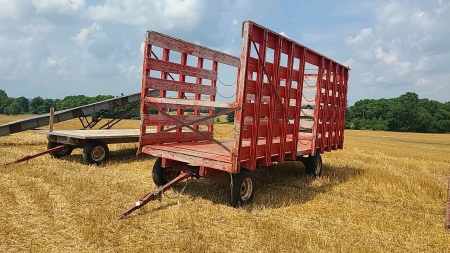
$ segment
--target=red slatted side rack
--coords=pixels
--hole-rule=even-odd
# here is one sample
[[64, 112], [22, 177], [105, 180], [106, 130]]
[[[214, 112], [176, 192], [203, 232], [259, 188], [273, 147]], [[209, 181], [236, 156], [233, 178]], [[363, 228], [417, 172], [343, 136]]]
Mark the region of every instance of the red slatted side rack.
[[[234, 151], [239, 154], [239, 158], [233, 160], [233, 171], [238, 172], [241, 166], [253, 170], [259, 165], [267, 166], [274, 162], [283, 163], [285, 159], [294, 160], [299, 155], [305, 155], [319, 153], [343, 147], [343, 136], [348, 72], [348, 68], [337, 62], [331, 60], [279, 34], [250, 21], [246, 21], [243, 27], [243, 49], [241, 57], [241, 65], [237, 93], [237, 103], [242, 106], [242, 110], [236, 112], [235, 120], [238, 131]], [[306, 65], [315, 67], [316, 71], [312, 73], [307, 72]], [[313, 116], [313, 121], [299, 117], [302, 115]], [[310, 85], [315, 78], [316, 82], [314, 86]], [[314, 110], [306, 108], [314, 105]], [[314, 95], [304, 96], [310, 92]]]

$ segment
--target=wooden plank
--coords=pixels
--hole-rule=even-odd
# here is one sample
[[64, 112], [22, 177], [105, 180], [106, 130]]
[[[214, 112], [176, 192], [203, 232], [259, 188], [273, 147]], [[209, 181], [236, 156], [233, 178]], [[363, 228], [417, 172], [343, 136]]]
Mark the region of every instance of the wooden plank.
[[[141, 120], [142, 118], [142, 124], [146, 126], [159, 125], [177, 125], [180, 123], [173, 119], [164, 115], [152, 114], [145, 114], [147, 115], [142, 115]], [[204, 116], [186, 115], [172, 115], [172, 116], [177, 118], [185, 123], [200, 119], [205, 118]], [[209, 125], [214, 124], [214, 119], [209, 119], [197, 124], [198, 125]]]
[[[135, 137], [139, 137], [140, 133], [140, 129], [103, 129], [99, 130], [59, 130], [51, 132], [46, 130], [37, 130], [34, 132], [55, 136], [59, 136], [68, 137], [76, 139], [107, 139], [116, 138]], [[146, 131], [157, 131], [154, 129], [149, 129]]]
[[157, 70], [163, 72], [176, 74], [194, 77], [198, 77], [213, 80], [217, 80], [217, 71], [213, 71], [205, 69], [180, 64], [151, 58], [147, 58], [147, 68], [153, 70]]
[[182, 153], [173, 152], [162, 149], [157, 149], [152, 146], [145, 146], [142, 148], [142, 152], [148, 154], [159, 157], [164, 157], [173, 160], [183, 162], [194, 165], [199, 166], [204, 166], [210, 168], [212, 168], [229, 172], [232, 172], [232, 167], [230, 163], [220, 162], [222, 161], [213, 160], [206, 158], [198, 157], [190, 155], [180, 154]]
[[[147, 145], [163, 143], [190, 142], [206, 140], [210, 140], [196, 132], [168, 132], [166, 133], [161, 134], [155, 133], [150, 133], [142, 134], [141, 137], [141, 145]], [[211, 131], [200, 131], [203, 133], [211, 137], [213, 137], [213, 132]]]
[[177, 51], [183, 53], [206, 59], [219, 62], [228, 65], [236, 67], [240, 67], [240, 58], [218, 51], [205, 47], [192, 43], [188, 42], [175, 38], [153, 31], [147, 31], [148, 43], [159, 47]]
[[159, 107], [183, 109], [206, 109], [206, 110], [217, 107], [222, 108], [236, 108], [238, 104], [234, 103], [220, 102], [212, 101], [192, 100], [172, 98], [163, 98], [147, 97], [146, 100], [149, 103], [155, 104]]
[[51, 132], [53, 131], [54, 117], [54, 108], [52, 107], [50, 108], [50, 112], [49, 127], [49, 131]]
[[148, 88], [158, 90], [165, 90], [192, 93], [202, 94], [209, 95], [215, 95], [216, 93], [217, 87], [208, 85], [196, 84], [185, 82], [174, 81], [151, 77], [146, 77], [146, 84], [145, 88]]
[[[203, 142], [199, 142], [193, 143], [191, 142], [187, 143], [165, 144], [161, 144], [151, 145], [151, 148], [163, 150], [180, 154], [182, 154], [214, 160], [230, 163], [231, 161], [231, 154], [224, 149], [218, 145], [209, 141], [205, 141]], [[226, 144], [225, 142], [221, 144]], [[232, 142], [228, 144], [233, 144]]]

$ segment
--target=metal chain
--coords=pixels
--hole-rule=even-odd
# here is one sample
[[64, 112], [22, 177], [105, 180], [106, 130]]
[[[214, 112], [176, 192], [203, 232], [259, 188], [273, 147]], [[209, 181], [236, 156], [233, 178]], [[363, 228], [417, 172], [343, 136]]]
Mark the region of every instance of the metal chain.
[[216, 93], [217, 94], [223, 98], [227, 98], [225, 99], [229, 98], [233, 98], [236, 94], [232, 95], [233, 96], [228, 97], [221, 95], [217, 90]]
[[313, 100], [308, 100], [302, 92], [302, 94], [303, 98], [308, 102], [314, 102], [315, 100], [315, 98], [311, 99]]
[[177, 199], [177, 200], [179, 204], [179, 200], [181, 195], [184, 191], [188, 183], [189, 179], [187, 179], [185, 184], [182, 190], [178, 193], [177, 197], [172, 197], [168, 196], [164, 191], [163, 194], [163, 195], [169, 199]]
[[230, 134], [230, 133], [235, 131], [236, 129], [236, 128], [235, 126], [232, 130], [226, 133], [223, 133], [218, 131], [214, 128], [213, 127], [213, 131], [217, 133], [222, 135], [226, 135]]
[[[268, 80], [274, 89], [274, 92], [279, 101], [280, 105], [283, 106], [284, 106], [281, 99], [278, 94], [271, 80], [267, 74], [267, 72], [264, 63], [263, 64], [263, 70], [268, 78]], [[259, 52], [256, 46], [256, 43], [250, 38], [251, 41], [256, 51], [260, 62], [262, 62], [262, 60], [260, 56]], [[306, 143], [303, 143], [299, 140], [300, 143], [304, 145], [307, 145], [311, 143], [312, 141], [312, 140]], [[288, 118], [286, 116], [287, 124], [289, 125], [290, 123]], [[284, 114], [288, 113], [284, 110], [283, 109], [283, 114]], [[299, 126], [302, 127], [300, 123], [299, 121]], [[311, 86], [310, 86], [307, 84], [309, 87], [313, 87]], [[313, 101], [308, 101], [311, 102]], [[306, 80], [305, 81], [306, 83]], [[304, 95], [303, 96], [304, 98]], [[314, 124], [313, 125], [314, 127]]]
[[[276, 97], [279, 101], [279, 106], [280, 104], [283, 108], [284, 107], [284, 103], [283, 105], [282, 100], [279, 96], [277, 91], [272, 82], [271, 78], [268, 76], [266, 68], [265, 63], [263, 63], [262, 59], [255, 43], [251, 37], [250, 40], [251, 41], [258, 56], [259, 61], [262, 62], [262, 68], [264, 72], [264, 73], [267, 77], [268, 80], [274, 91], [274, 93]], [[290, 125], [289, 118], [287, 117], [285, 117], [286, 120], [288, 125]], [[287, 114], [286, 110], [282, 110], [284, 116], [288, 116], [285, 114]]]
[[313, 86], [314, 85], [309, 85], [307, 81], [306, 82], [306, 78], [304, 78], [304, 81], [308, 87], [315, 87], [315, 85]]
[[217, 79], [222, 85], [227, 86], [234, 86], [237, 82], [237, 81], [234, 83], [230, 85], [228, 85], [223, 82], [218, 78]]

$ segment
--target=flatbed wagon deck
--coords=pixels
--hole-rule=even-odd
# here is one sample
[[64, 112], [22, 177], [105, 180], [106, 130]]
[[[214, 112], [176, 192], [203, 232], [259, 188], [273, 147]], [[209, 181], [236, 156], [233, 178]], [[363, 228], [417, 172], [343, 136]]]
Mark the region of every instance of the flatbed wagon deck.
[[97, 129], [95, 130], [56, 130], [52, 131], [44, 130], [35, 130], [36, 133], [45, 134], [51, 139], [57, 142], [76, 145], [78, 140], [101, 140], [108, 144], [116, 143], [139, 142], [140, 129]]
[[[230, 171], [232, 168], [232, 155], [214, 142], [208, 141], [201, 141], [203, 142], [187, 143], [169, 143], [144, 146], [142, 149], [142, 153], [150, 154], [159, 157], [163, 157], [187, 163], [193, 166], [201, 166], [218, 169], [226, 171]], [[311, 151], [311, 142], [299, 143], [297, 147], [297, 156], [309, 155]], [[234, 145], [234, 140], [222, 140], [218, 141], [230, 149], [232, 149]], [[241, 160], [241, 167], [247, 167], [248, 160]], [[280, 144], [280, 138], [273, 138], [273, 144]], [[264, 158], [264, 155], [259, 155], [257, 158], [260, 164]], [[258, 144], [264, 145], [265, 141], [264, 139], [260, 139]], [[286, 140], [288, 142], [292, 141], [292, 137], [288, 136]], [[243, 145], [249, 146], [251, 142], [245, 141]], [[277, 155], [273, 155], [274, 160]], [[303, 136], [308, 136], [304, 134]]]
[[38, 133], [47, 135], [48, 142], [47, 149], [51, 149], [64, 144], [64, 148], [51, 153], [52, 157], [59, 158], [70, 155], [73, 149], [78, 148], [83, 148], [83, 159], [85, 163], [92, 164], [94, 163], [99, 164], [105, 161], [109, 158], [109, 151], [108, 144], [127, 143], [139, 143], [140, 129], [102, 129], [88, 130], [84, 129], [82, 130], [56, 130], [52, 131], [44, 130], [34, 130]]

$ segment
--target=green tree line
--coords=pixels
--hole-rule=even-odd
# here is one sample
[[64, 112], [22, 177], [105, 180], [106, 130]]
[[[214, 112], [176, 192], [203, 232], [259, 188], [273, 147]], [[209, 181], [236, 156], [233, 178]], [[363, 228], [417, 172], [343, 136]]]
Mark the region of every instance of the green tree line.
[[[14, 115], [23, 114], [44, 114], [49, 112], [51, 107], [53, 107], [55, 111], [64, 110], [98, 102], [113, 98], [115, 97], [111, 95], [100, 95], [92, 97], [81, 95], [77, 95], [67, 96], [62, 99], [45, 99], [39, 96], [32, 99], [28, 99], [24, 97], [14, 98], [8, 97], [7, 93], [3, 90], [0, 90], [0, 114]], [[122, 117], [128, 119], [140, 119], [140, 111], [139, 104], [133, 103], [124, 106], [118, 107], [101, 115], [101, 117], [110, 118]], [[153, 108], [149, 108], [149, 114], [156, 114], [157, 110]], [[95, 113], [90, 116], [96, 118], [100, 117], [100, 113]], [[225, 108], [217, 108], [215, 112], [219, 112]], [[184, 110], [187, 112], [193, 112], [193, 110]], [[202, 113], [209, 112], [201, 110]]]
[[[85, 105], [102, 101], [113, 98], [115, 97], [111, 95], [100, 95], [92, 97], [81, 95], [66, 96], [62, 99], [45, 99], [39, 96], [32, 99], [28, 99], [22, 96], [18, 98], [10, 98], [4, 90], [0, 90], [0, 114], [14, 115], [23, 114], [44, 114], [49, 112], [52, 106], [56, 111], [68, 109]], [[122, 114], [124, 110], [128, 109], [128, 107], [122, 107], [111, 111], [106, 116], [113, 117], [116, 115]], [[140, 115], [138, 106], [134, 105], [135, 107], [127, 118], [135, 117]]]
[[450, 102], [442, 103], [437, 101], [425, 99], [420, 99], [416, 93], [408, 92], [396, 98], [384, 99], [365, 99], [357, 101], [353, 106], [347, 107], [346, 120], [346, 128], [355, 129], [361, 129], [380, 130], [404, 132], [437, 133], [450, 133]]
[[[416, 93], [408, 92], [396, 98], [384, 99], [365, 99], [357, 101], [353, 106], [348, 106], [346, 116], [346, 128], [353, 129], [363, 129], [407, 132], [436, 133], [450, 133], [450, 102], [442, 103], [437, 101], [425, 99], [420, 99]], [[41, 114], [48, 113], [52, 106], [56, 111], [68, 109], [113, 98], [115, 97], [111, 95], [100, 95], [92, 97], [81, 95], [67, 96], [62, 99], [45, 99], [39, 96], [32, 99], [28, 99], [22, 96], [17, 98], [12, 98], [8, 96], [4, 90], [0, 90], [0, 114], [14, 115], [21, 114]], [[102, 117], [110, 118], [122, 116], [127, 110], [131, 110], [125, 118], [140, 119], [140, 113], [138, 104], [130, 104], [130, 105], [119, 107], [107, 113]], [[234, 121], [234, 112], [226, 116], [229, 122]], [[225, 109], [223, 108], [216, 108], [216, 113]], [[156, 110], [152, 109], [148, 113], [156, 113]], [[93, 117], [99, 116], [96, 113]]]

